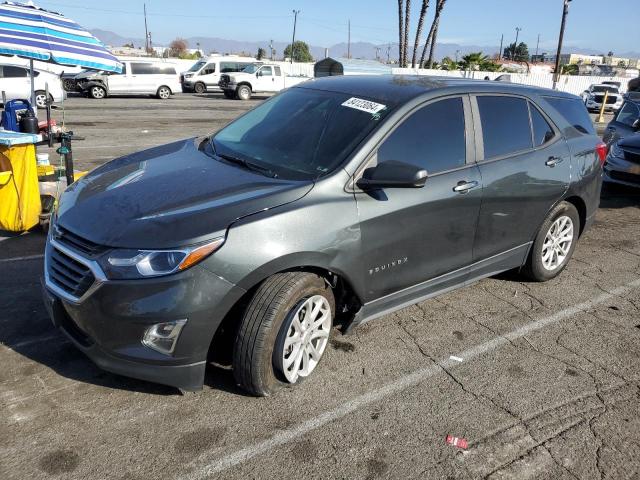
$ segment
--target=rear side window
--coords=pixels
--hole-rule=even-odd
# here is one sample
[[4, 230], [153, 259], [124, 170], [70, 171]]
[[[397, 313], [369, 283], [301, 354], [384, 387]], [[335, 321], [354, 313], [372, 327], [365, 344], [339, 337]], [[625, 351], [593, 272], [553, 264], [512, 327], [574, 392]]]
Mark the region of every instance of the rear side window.
[[478, 96], [477, 101], [481, 118], [484, 148], [484, 158], [488, 159], [507, 155], [532, 148], [531, 129], [529, 119], [528, 103], [525, 99], [505, 96]]
[[540, 146], [551, 140], [554, 136], [554, 131], [545, 118], [535, 106], [529, 103], [529, 105], [531, 116], [532, 127], [534, 143], [534, 147]]
[[577, 130], [583, 134], [596, 135], [591, 119], [585, 106], [582, 100], [578, 99], [554, 97], [544, 97], [546, 101], [554, 107], [567, 121], [571, 125]]
[[11, 66], [3, 66], [4, 78], [16, 78], [27, 77], [28, 73], [26, 69], [21, 67]]
[[175, 68], [171, 66], [165, 65], [156, 65], [148, 63], [131, 63], [131, 73], [135, 75], [146, 75], [169, 74], [176, 74]]
[[619, 111], [615, 119], [616, 122], [629, 126], [633, 126], [634, 122], [640, 118], [640, 110], [637, 105], [631, 102], [626, 102], [623, 106]]
[[463, 103], [461, 98], [452, 98], [435, 102], [420, 109], [398, 126], [379, 148], [377, 156], [378, 163], [392, 160], [406, 162], [427, 170], [428, 174], [432, 174], [463, 166], [466, 160], [465, 127]]
[[276, 66], [274, 67], [275, 73], [276, 76], [281, 76], [281, 71], [280, 67]]

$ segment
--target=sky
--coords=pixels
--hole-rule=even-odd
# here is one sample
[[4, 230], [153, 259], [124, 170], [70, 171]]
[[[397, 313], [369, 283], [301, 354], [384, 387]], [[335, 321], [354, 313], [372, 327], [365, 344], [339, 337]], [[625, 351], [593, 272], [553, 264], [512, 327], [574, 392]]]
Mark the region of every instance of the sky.
[[[327, 47], [347, 40], [347, 23], [351, 20], [351, 42], [361, 41], [379, 44], [398, 41], [397, 0], [243, 0], [239, 1], [197, 0], [111, 0], [107, 2], [91, 0], [36, 0], [36, 5], [65, 14], [85, 27], [109, 30], [124, 36], [144, 38], [143, 4], [146, 3], [148, 23], [155, 44], [166, 43], [177, 37], [203, 36], [252, 41], [265, 40], [290, 41], [293, 25], [293, 10], [299, 10], [296, 38], [317, 46]], [[557, 42], [563, 0], [448, 0], [441, 18], [438, 41], [442, 43], [456, 43], [466, 45], [499, 46], [501, 34], [505, 35], [505, 43], [514, 41], [517, 27], [521, 28], [519, 39], [527, 43], [533, 54], [540, 33], [540, 51], [553, 51]], [[579, 47], [617, 53], [640, 50], [640, 0], [572, 0], [564, 42], [566, 48]], [[415, 27], [422, 0], [413, 0], [411, 36], [415, 35]], [[435, 0], [430, 0], [428, 18], [433, 16]], [[431, 23], [428, 19], [425, 30]]]

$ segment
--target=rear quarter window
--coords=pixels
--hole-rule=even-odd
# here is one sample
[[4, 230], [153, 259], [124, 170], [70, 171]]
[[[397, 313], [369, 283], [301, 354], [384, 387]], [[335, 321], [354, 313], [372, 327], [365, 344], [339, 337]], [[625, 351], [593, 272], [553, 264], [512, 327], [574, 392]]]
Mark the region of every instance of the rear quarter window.
[[566, 121], [582, 134], [592, 135], [596, 134], [591, 118], [582, 100], [577, 98], [545, 97], [543, 98], [564, 117]]

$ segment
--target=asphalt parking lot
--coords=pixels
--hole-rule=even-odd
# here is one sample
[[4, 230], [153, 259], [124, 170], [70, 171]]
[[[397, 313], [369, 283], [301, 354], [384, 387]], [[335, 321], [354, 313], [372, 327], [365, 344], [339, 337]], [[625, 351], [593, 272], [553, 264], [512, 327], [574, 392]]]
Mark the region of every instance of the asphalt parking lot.
[[[520, 282], [515, 275], [502, 275], [408, 308], [365, 325], [347, 337], [336, 332], [320, 369], [297, 390], [286, 389], [269, 398], [249, 398], [235, 387], [230, 370], [210, 366], [203, 392], [182, 396], [172, 389], [101, 372], [52, 327], [39, 297], [44, 236], [36, 232], [0, 240], [0, 479], [85, 478], [143, 479], [268, 478], [441, 478], [640, 479], [640, 190], [605, 188], [595, 225], [582, 238], [567, 269], [557, 279], [543, 284]], [[65, 115], [67, 125], [87, 140], [73, 144], [77, 168], [89, 169], [118, 156], [158, 144], [213, 131], [261, 100], [242, 102], [213, 95], [179, 95], [166, 102], [154, 99], [68, 99]], [[468, 440], [467, 450], [445, 444], [447, 434]]]

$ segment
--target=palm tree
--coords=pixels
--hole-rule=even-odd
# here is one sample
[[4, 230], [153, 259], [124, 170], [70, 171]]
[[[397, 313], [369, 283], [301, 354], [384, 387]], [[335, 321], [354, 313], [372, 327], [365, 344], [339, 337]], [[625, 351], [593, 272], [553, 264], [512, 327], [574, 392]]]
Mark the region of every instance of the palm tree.
[[438, 30], [440, 17], [445, 4], [446, 0], [439, 0], [436, 10], [435, 14], [434, 23], [435, 27], [433, 30], [433, 34], [431, 40], [431, 45], [429, 57], [427, 64], [428, 69], [432, 67], [433, 61]]
[[[419, 67], [422, 68], [426, 54], [427, 49], [432, 39], [435, 25], [435, 17], [432, 23], [429, 32], [426, 39], [425, 44], [423, 48], [419, 64]], [[440, 9], [440, 4], [441, 0], [436, 0], [436, 19], [437, 17], [439, 7]]]
[[479, 66], [490, 61], [489, 57], [485, 55], [481, 52], [473, 52], [462, 57], [461, 61], [459, 62], [461, 67], [465, 70], [473, 69], [475, 66]]
[[407, 60], [408, 52], [409, 44], [408, 46], [410, 23], [410, 14], [411, 0], [406, 0], [405, 14], [404, 27], [404, 42], [402, 62], [401, 67], [407, 67]]
[[403, 49], [404, 42], [403, 23], [404, 22], [403, 17], [403, 0], [398, 0], [398, 10], [399, 32], [399, 60], [400, 68], [402, 65], [402, 59], [404, 54]]
[[412, 68], [415, 68], [417, 51], [418, 47], [420, 43], [420, 37], [422, 33], [425, 18], [429, 3], [429, 0], [423, 0], [420, 12], [419, 20], [415, 39], [414, 43], [412, 59]]

